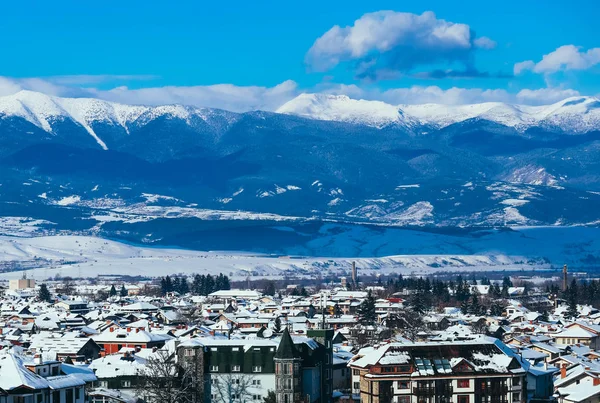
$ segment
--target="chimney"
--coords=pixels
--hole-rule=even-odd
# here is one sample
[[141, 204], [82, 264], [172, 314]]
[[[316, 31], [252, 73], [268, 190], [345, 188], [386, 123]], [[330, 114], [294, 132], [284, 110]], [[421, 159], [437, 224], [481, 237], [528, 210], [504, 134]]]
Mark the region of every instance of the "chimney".
[[159, 349], [157, 347], [153, 347], [152, 350], [153, 353], [157, 353], [155, 352]]
[[131, 332], [131, 328], [130, 327], [126, 327], [128, 328], [126, 329], [128, 333]]
[[135, 333], [139, 333], [139, 328], [136, 328], [135, 331]]
[[109, 328], [109, 329], [111, 333], [114, 332], [114, 328], [112, 327]]
[[567, 371], [566, 366], [562, 366], [561, 369], [561, 379], [567, 378], [566, 377], [566, 373]]
[[34, 363], [35, 365], [39, 365], [43, 364], [43, 362], [41, 354], [37, 353], [34, 356]]
[[600, 385], [600, 378], [596, 377], [594, 377], [593, 380], [593, 386], [597, 386]]

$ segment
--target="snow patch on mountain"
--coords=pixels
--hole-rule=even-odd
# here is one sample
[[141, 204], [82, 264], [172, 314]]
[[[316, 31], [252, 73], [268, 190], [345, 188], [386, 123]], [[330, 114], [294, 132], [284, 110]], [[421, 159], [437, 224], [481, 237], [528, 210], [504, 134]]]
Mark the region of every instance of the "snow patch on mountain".
[[420, 126], [433, 127], [439, 129], [457, 123], [475, 119], [494, 122], [523, 132], [529, 128], [537, 126], [575, 133], [583, 133], [600, 128], [600, 99], [593, 97], [573, 97], [550, 105], [540, 106], [532, 106], [494, 102], [465, 105], [424, 104], [418, 105], [392, 105], [384, 102], [352, 99], [344, 95], [302, 94], [278, 108], [277, 113], [290, 114], [318, 120], [329, 120], [361, 124], [381, 128], [392, 124], [401, 125], [411, 129]]
[[549, 186], [556, 186], [558, 182], [557, 178], [553, 175], [547, 172], [546, 168], [532, 165], [527, 165], [513, 170], [500, 179], [513, 183]]

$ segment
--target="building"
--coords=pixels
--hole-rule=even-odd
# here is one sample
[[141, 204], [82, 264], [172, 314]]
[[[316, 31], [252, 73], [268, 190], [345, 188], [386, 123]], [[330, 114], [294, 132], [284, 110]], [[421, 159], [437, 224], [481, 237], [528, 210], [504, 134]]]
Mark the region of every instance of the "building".
[[410, 403], [414, 402], [439, 403], [509, 403], [524, 402], [526, 398], [526, 370], [508, 347], [496, 339], [483, 337], [477, 339], [459, 342], [392, 343], [379, 348], [364, 348], [349, 364], [352, 370], [352, 393], [364, 403]]
[[0, 403], [17, 403], [21, 402], [50, 403], [82, 403], [86, 402], [85, 391], [85, 385], [96, 379], [91, 370], [83, 369], [72, 372], [64, 369], [62, 363], [58, 361], [44, 361], [38, 353], [35, 357], [28, 357], [11, 354], [0, 355]]
[[[203, 364], [201, 373], [204, 380], [204, 402], [211, 402], [235, 400], [263, 402], [269, 391], [274, 391], [278, 397], [278, 402], [289, 403], [306, 402], [328, 403], [332, 401], [333, 360], [332, 338], [334, 330], [309, 330], [308, 337], [291, 336], [286, 327], [280, 339], [269, 339], [253, 338], [249, 339], [197, 338], [181, 343], [178, 347], [178, 356], [191, 358]], [[230, 385], [238, 385], [234, 389]]]
[[9, 289], [12, 290], [31, 289], [35, 288], [36, 283], [34, 279], [31, 279], [24, 278], [20, 279], [13, 279], [9, 280]]

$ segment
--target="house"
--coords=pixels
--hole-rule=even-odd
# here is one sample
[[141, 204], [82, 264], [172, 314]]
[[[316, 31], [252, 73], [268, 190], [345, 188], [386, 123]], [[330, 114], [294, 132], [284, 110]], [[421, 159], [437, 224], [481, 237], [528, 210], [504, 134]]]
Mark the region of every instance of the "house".
[[499, 402], [511, 403], [524, 401], [526, 372], [521, 363], [505, 344], [495, 339], [483, 337], [464, 341], [402, 343], [391, 343], [381, 347], [363, 349], [348, 366], [352, 369], [352, 393], [366, 403], [376, 403], [393, 402], [405, 403], [427, 401], [435, 396], [459, 403], [478, 402], [483, 396], [493, 396]]
[[32, 358], [8, 353], [0, 355], [0, 402], [5, 403], [31, 402], [40, 403], [55, 403], [59, 402], [82, 403], [86, 402], [85, 391], [85, 386], [95, 379], [91, 371], [83, 369], [79, 372], [65, 373], [60, 362], [56, 361], [44, 361], [39, 353]]
[[133, 348], [159, 348], [164, 346], [167, 341], [171, 339], [171, 336], [154, 332], [150, 332], [136, 328], [116, 329], [112, 327], [99, 334], [91, 338], [103, 349], [101, 355], [108, 355], [116, 353], [124, 347]]

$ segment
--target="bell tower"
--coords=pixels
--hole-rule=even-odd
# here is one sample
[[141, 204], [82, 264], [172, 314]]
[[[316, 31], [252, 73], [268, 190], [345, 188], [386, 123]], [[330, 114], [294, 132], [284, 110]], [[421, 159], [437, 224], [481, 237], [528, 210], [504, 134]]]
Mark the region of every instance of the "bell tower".
[[276, 382], [275, 391], [277, 403], [294, 403], [302, 401], [301, 395], [302, 391], [302, 376], [301, 359], [295, 347], [287, 326], [282, 335], [281, 340], [274, 357], [275, 367], [275, 380]]

